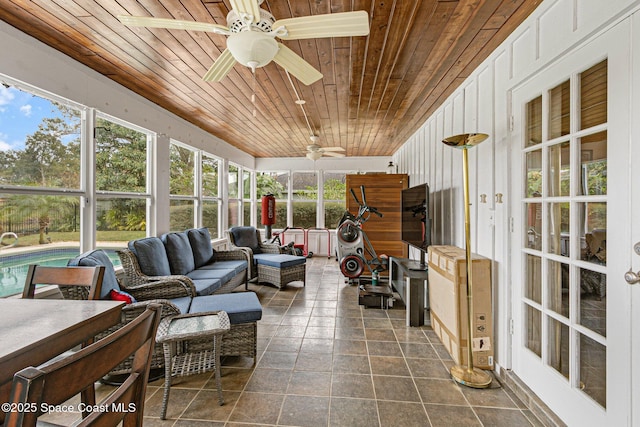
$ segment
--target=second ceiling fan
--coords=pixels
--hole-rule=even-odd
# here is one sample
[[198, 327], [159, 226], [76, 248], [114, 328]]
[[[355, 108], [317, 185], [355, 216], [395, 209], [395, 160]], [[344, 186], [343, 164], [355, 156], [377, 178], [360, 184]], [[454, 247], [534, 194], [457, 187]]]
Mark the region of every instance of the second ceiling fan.
[[119, 15], [118, 19], [125, 25], [130, 26], [201, 31], [211, 32], [228, 36], [227, 47], [203, 76], [203, 80], [217, 82], [223, 79], [237, 62], [250, 68], [255, 73], [256, 69], [265, 66], [273, 60], [303, 83], [309, 85], [321, 79], [322, 74], [296, 53], [275, 39], [290, 40], [333, 37], [364, 36], [369, 34], [369, 23], [367, 11], [344, 12], [291, 18], [277, 20], [267, 11], [259, 7], [265, 0], [230, 0], [232, 10], [227, 15], [227, 26], [210, 23], [172, 19]]

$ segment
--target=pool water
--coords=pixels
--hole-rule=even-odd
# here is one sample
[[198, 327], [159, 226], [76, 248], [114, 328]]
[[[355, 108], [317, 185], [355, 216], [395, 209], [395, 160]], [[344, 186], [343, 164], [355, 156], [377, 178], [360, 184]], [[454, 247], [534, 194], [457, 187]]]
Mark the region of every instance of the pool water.
[[[22, 293], [29, 265], [34, 264], [49, 266], [66, 266], [68, 261], [79, 254], [78, 249], [72, 248], [60, 248], [4, 256], [0, 252], [0, 297]], [[119, 267], [120, 263], [119, 258], [115, 251], [106, 249], [106, 252], [114, 265]]]

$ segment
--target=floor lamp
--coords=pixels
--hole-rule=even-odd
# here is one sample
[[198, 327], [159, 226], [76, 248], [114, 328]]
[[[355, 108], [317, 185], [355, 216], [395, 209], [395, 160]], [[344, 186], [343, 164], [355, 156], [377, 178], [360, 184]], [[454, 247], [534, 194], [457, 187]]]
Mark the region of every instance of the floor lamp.
[[450, 371], [452, 378], [459, 383], [474, 388], [487, 388], [490, 384], [492, 380], [488, 373], [473, 366], [473, 351], [472, 347], [473, 332], [472, 303], [473, 299], [471, 243], [470, 242], [470, 211], [469, 188], [468, 155], [467, 150], [479, 144], [488, 138], [488, 134], [476, 133], [469, 133], [452, 136], [443, 140], [443, 143], [449, 146], [462, 149], [463, 155], [464, 215], [465, 213], [465, 240], [467, 284], [466, 288], [467, 296], [467, 360], [468, 362], [466, 367], [460, 364], [453, 366]]

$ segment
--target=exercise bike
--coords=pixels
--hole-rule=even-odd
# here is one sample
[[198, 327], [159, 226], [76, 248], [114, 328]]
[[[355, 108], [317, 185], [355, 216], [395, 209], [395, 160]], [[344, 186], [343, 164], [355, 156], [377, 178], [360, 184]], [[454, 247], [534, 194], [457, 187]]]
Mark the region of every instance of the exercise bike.
[[372, 275], [376, 275], [382, 271], [386, 270], [388, 266], [388, 257], [385, 255], [378, 256], [376, 252], [361, 225], [368, 220], [372, 213], [383, 218], [383, 214], [374, 207], [367, 205], [364, 186], [360, 186], [362, 202], [359, 201], [353, 189], [350, 190], [352, 195], [358, 206], [358, 212], [355, 216], [348, 211], [345, 211], [336, 230], [337, 242], [337, 257], [342, 274], [350, 280], [359, 278], [364, 272], [367, 268]]

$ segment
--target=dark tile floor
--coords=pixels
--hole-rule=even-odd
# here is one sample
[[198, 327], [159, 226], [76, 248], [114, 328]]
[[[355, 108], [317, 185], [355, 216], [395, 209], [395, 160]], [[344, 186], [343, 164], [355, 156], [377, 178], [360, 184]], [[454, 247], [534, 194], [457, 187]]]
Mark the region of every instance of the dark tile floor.
[[176, 379], [172, 387], [166, 421], [159, 418], [162, 396], [162, 379], [148, 385], [144, 426], [336, 426], [353, 427], [391, 426], [537, 426], [542, 425], [514, 395], [494, 380], [490, 389], [478, 390], [461, 386], [451, 380], [448, 371], [453, 362], [430, 327], [405, 327], [405, 307], [398, 303], [389, 311], [358, 306], [356, 287], [345, 283], [335, 260], [321, 257], [308, 259], [306, 288], [298, 281], [280, 290], [267, 285], [250, 285], [251, 289], [258, 294], [263, 306], [263, 317], [258, 326], [258, 355], [255, 367], [251, 358], [226, 358], [221, 366], [225, 405], [217, 405], [217, 394], [212, 373]]

